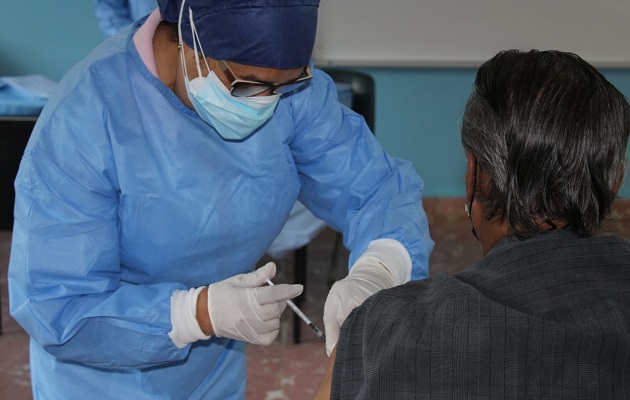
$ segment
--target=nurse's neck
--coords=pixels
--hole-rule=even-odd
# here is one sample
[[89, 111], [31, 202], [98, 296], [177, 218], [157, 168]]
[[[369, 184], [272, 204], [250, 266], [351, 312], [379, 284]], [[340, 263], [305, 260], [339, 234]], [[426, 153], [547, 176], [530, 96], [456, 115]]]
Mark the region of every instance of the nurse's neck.
[[156, 66], [158, 77], [162, 83], [174, 91], [177, 76], [178, 66], [180, 62], [177, 35], [177, 28], [175, 24], [169, 24], [164, 22], [159, 24], [153, 37], [153, 47]]

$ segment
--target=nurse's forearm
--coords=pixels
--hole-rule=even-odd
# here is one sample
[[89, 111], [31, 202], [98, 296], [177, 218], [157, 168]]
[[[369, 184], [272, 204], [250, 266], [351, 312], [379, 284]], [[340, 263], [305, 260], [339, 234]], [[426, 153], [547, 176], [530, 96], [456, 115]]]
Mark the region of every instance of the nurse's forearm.
[[199, 294], [197, 299], [196, 312], [196, 318], [199, 325], [204, 334], [209, 335], [214, 335], [214, 331], [212, 325], [209, 314], [208, 305], [208, 289], [206, 286]]

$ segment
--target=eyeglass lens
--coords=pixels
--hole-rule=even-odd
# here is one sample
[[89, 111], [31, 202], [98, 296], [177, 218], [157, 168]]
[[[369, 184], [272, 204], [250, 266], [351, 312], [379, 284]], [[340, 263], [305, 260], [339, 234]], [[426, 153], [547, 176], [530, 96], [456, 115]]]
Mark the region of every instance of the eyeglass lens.
[[280, 94], [280, 95], [288, 93], [298, 88], [307, 82], [306, 80], [298, 82], [290, 83], [280, 85], [258, 84], [242, 82], [235, 82], [231, 90], [231, 94], [238, 97], [248, 97], [257, 95], [270, 90], [274, 94]]

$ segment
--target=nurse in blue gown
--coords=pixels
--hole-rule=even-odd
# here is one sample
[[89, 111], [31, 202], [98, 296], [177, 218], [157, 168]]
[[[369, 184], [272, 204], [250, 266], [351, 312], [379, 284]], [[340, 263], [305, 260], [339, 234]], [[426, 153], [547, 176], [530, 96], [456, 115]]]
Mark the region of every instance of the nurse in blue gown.
[[317, 22], [317, 0], [162, 0], [157, 10], [107, 40], [67, 73], [39, 118], [25, 152], [16, 181], [15, 219], [9, 273], [11, 313], [29, 334], [32, 382], [35, 399], [242, 399], [245, 395], [245, 343], [269, 344], [277, 337], [285, 301], [302, 293], [301, 285], [264, 285], [276, 272], [272, 262], [256, 271], [254, 267], [283, 226], [297, 198], [314, 214], [344, 234], [344, 244], [351, 250], [349, 275], [333, 285], [325, 303], [324, 320], [328, 351], [336, 344], [340, 325], [352, 309], [379, 290], [426, 276], [428, 259], [432, 245], [421, 203], [423, 184], [411, 164], [386, 154], [360, 116], [338, 103], [333, 81], [310, 63]]

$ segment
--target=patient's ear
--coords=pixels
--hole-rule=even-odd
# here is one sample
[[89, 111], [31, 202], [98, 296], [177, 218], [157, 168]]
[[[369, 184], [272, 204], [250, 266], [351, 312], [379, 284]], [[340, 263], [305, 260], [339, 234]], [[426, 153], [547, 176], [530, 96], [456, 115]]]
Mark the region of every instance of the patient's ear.
[[619, 172], [618, 170], [617, 178], [612, 188], [612, 192], [616, 195], [618, 192], [622, 183], [623, 183], [624, 173], [625, 169], [623, 165], [619, 167]]
[[474, 183], [474, 175], [476, 172], [476, 167], [477, 161], [475, 156], [471, 153], [467, 151], [466, 153], [467, 163], [466, 171], [465, 175], [466, 203], [468, 203], [472, 197], [473, 193], [472, 194]]

